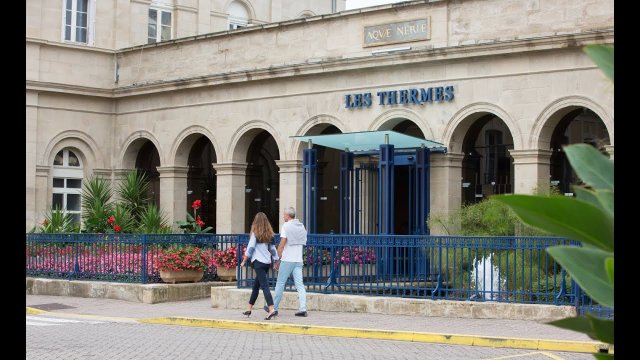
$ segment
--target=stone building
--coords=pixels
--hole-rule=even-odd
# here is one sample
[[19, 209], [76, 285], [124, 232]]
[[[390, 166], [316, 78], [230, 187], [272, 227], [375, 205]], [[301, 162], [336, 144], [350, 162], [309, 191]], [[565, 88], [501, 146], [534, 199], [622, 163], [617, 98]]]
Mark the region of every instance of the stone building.
[[[277, 227], [283, 206], [302, 206], [302, 152], [307, 144], [291, 138], [295, 136], [390, 130], [443, 144], [447, 152], [431, 153], [430, 212], [446, 213], [491, 195], [502, 193], [531, 193], [554, 185], [567, 194], [576, 180], [561, 150], [563, 144], [587, 142], [614, 157], [613, 85], [581, 49], [588, 44], [613, 44], [613, 0], [522, 1], [518, 0], [419, 0], [345, 11], [344, 0], [210, 0], [44, 0], [27, 2], [26, 138], [27, 142], [26, 229], [30, 230], [55, 203], [79, 217], [82, 182], [90, 175], [104, 176], [117, 184], [129, 169], [143, 169], [152, 179], [153, 197], [172, 221], [184, 219], [193, 199], [202, 199], [204, 220], [219, 233], [247, 233], [253, 213], [264, 210]], [[338, 231], [339, 164], [340, 150], [318, 147], [318, 233]], [[396, 173], [399, 210], [408, 195], [403, 183], [408, 177], [400, 167]], [[395, 233], [408, 233], [400, 209]]]

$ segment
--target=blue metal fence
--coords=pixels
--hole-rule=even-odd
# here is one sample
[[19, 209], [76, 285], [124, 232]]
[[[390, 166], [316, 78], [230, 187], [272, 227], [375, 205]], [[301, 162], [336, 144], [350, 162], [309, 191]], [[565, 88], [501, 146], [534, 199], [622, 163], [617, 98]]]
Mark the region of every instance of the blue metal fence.
[[[557, 245], [579, 245], [575, 241], [554, 237], [469, 237], [465, 236], [309, 234], [304, 253], [303, 277], [307, 291], [315, 292], [420, 298], [542, 304], [575, 305], [580, 313], [594, 313], [599, 316], [613, 318], [613, 310], [598, 305], [585, 295], [571, 278], [545, 251], [546, 247]], [[235, 246], [241, 249], [248, 243], [248, 234], [54, 234], [30, 233], [26, 236], [26, 275], [37, 277], [149, 283], [159, 282], [158, 256], [162, 250], [171, 246], [193, 245], [205, 249], [209, 254]], [[248, 264], [237, 269], [238, 288], [252, 287], [254, 273]], [[215, 280], [217, 271], [214, 265], [205, 270], [204, 281]], [[269, 275], [271, 286], [275, 285], [276, 276], [272, 269]], [[286, 288], [294, 289], [290, 278]], [[238, 259], [243, 255], [238, 251]]]

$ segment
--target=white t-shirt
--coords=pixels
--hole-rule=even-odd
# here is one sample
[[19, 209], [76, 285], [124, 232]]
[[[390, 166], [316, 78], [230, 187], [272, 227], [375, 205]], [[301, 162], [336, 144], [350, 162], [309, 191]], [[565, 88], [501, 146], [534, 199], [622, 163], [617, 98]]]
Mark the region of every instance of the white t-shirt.
[[[292, 262], [303, 262], [303, 245], [291, 245], [287, 242], [283, 250], [282, 254], [281, 261]], [[285, 222], [282, 227], [280, 233], [280, 238], [286, 238], [287, 234], [288, 222]]]

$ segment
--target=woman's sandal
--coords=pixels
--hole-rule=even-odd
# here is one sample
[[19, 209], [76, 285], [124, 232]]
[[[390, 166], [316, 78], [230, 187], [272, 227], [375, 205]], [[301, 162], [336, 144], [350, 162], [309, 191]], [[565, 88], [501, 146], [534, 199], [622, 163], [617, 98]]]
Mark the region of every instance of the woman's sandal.
[[242, 313], [242, 315], [244, 315], [248, 317], [250, 317], [251, 313], [251, 310], [249, 310]]
[[265, 316], [265, 320], [271, 320], [271, 319], [276, 317], [278, 315], [277, 311], [275, 311], [271, 313], [266, 317]]

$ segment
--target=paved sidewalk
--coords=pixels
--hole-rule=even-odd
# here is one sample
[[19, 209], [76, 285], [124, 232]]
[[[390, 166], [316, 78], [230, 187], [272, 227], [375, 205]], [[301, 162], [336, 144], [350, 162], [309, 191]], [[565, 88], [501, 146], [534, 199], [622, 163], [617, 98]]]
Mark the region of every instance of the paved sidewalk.
[[591, 352], [606, 345], [589, 339], [586, 335], [533, 321], [486, 319], [473, 319], [372, 314], [366, 313], [329, 312], [310, 311], [307, 318], [293, 316], [295, 311], [282, 310], [276, 320], [264, 321], [265, 313], [259, 300], [250, 318], [243, 316], [240, 310], [220, 309], [212, 308], [210, 299], [148, 304], [109, 299], [35, 295], [26, 295], [27, 312], [38, 314], [42, 309], [50, 315], [70, 317], [87, 316], [110, 318], [114, 321], [140, 321], [179, 325], [262, 331], [275, 331], [302, 334], [388, 339], [471, 345], [566, 351]]

